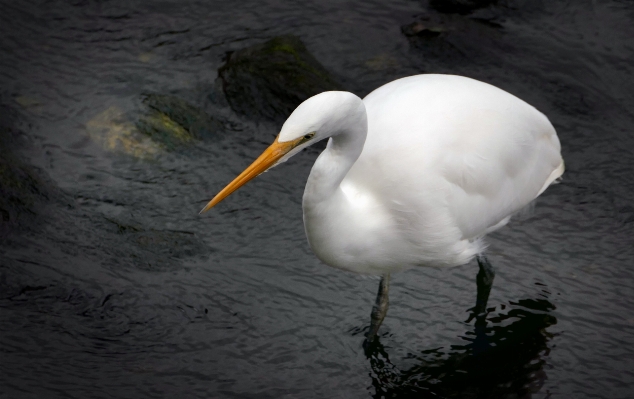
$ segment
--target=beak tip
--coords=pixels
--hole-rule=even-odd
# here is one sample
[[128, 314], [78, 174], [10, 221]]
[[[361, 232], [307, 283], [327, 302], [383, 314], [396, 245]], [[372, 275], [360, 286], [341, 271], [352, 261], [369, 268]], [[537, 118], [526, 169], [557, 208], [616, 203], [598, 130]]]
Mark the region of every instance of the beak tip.
[[280, 159], [297, 145], [297, 141], [285, 143], [279, 143], [277, 138], [274, 143], [268, 148], [246, 169], [213, 198], [199, 213], [200, 216], [215, 206], [240, 187], [255, 177], [264, 172], [277, 163]]
[[199, 212], [199, 215], [201, 215], [205, 213], [218, 204], [222, 199], [222, 197], [219, 201], [218, 196], [217, 196], [212, 199], [212, 200], [208, 202], [204, 208]]

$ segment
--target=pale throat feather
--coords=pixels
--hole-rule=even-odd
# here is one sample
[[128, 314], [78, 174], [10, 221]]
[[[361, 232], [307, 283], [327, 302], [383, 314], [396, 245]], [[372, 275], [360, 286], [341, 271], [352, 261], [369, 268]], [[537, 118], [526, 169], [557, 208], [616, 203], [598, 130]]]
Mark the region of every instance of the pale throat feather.
[[341, 233], [359, 226], [357, 218], [359, 212], [344, 192], [342, 182], [361, 154], [367, 133], [367, 119], [364, 105], [359, 100], [360, 106], [356, 108], [354, 113], [343, 118], [337, 118], [340, 124], [332, 127], [335, 134], [331, 134], [326, 148], [319, 156], [314, 165], [308, 178], [303, 198], [303, 209], [304, 223], [307, 237], [312, 249], [320, 259], [331, 266], [350, 269], [344, 266], [355, 262], [354, 246], [348, 244], [342, 235], [354, 236], [352, 229], [347, 235]]

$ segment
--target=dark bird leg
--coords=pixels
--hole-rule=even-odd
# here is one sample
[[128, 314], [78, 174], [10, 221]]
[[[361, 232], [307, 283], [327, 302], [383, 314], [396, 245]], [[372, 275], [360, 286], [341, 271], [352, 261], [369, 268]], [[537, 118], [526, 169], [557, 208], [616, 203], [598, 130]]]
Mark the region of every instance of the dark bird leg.
[[484, 255], [478, 255], [477, 260], [479, 267], [479, 271], [476, 278], [477, 284], [477, 293], [476, 304], [470, 317], [468, 322], [475, 318], [475, 338], [472, 344], [472, 348], [474, 355], [485, 353], [491, 346], [489, 337], [487, 335], [487, 323], [486, 319], [487, 313], [487, 303], [495, 275], [495, 270]]
[[389, 274], [385, 274], [381, 279], [375, 303], [372, 310], [371, 317], [371, 322], [370, 329], [366, 337], [366, 340], [364, 344], [366, 347], [374, 342], [378, 331], [384, 319], [388, 309], [389, 304], [389, 300], [388, 296], [389, 292], [389, 281], [390, 277]]
[[487, 315], [486, 314], [487, 303], [495, 275], [495, 270], [488, 260], [485, 255], [479, 255], [476, 257], [479, 267], [479, 271], [476, 278], [477, 286], [477, 295], [476, 304], [473, 310], [471, 320], [474, 316], [479, 318]]

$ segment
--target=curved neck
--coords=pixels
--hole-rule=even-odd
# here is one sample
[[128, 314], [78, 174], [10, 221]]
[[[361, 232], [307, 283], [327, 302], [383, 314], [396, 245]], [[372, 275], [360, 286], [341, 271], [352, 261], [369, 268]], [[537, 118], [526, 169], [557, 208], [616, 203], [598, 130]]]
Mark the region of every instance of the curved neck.
[[304, 205], [313, 205], [333, 197], [343, 180], [362, 152], [367, 133], [367, 120], [364, 106], [357, 118], [351, 118], [351, 122], [336, 134], [332, 135], [329, 140], [326, 148], [317, 159], [308, 178], [304, 195]]

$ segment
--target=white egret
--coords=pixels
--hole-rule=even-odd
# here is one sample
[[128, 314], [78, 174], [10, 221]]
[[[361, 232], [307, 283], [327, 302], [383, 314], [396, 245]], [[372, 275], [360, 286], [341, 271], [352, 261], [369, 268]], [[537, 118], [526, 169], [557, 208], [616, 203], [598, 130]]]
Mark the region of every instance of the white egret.
[[325, 92], [305, 100], [287, 119], [273, 144], [243, 172], [213, 198], [201, 212], [207, 211], [254, 177], [290, 158], [304, 148], [328, 137], [327, 147], [317, 159], [308, 178], [303, 198], [303, 217], [308, 241], [316, 256], [330, 266], [358, 273], [382, 276], [367, 340], [372, 342], [387, 311], [389, 274], [416, 266], [449, 267], [463, 265], [476, 257], [480, 268], [475, 315], [484, 311], [495, 272], [483, 254], [485, 235], [506, 225], [511, 216], [529, 204], [565, 172], [557, 133], [547, 118], [530, 105], [505, 91], [483, 82], [460, 76], [427, 74], [398, 79], [375, 90], [362, 100], [350, 92]]

